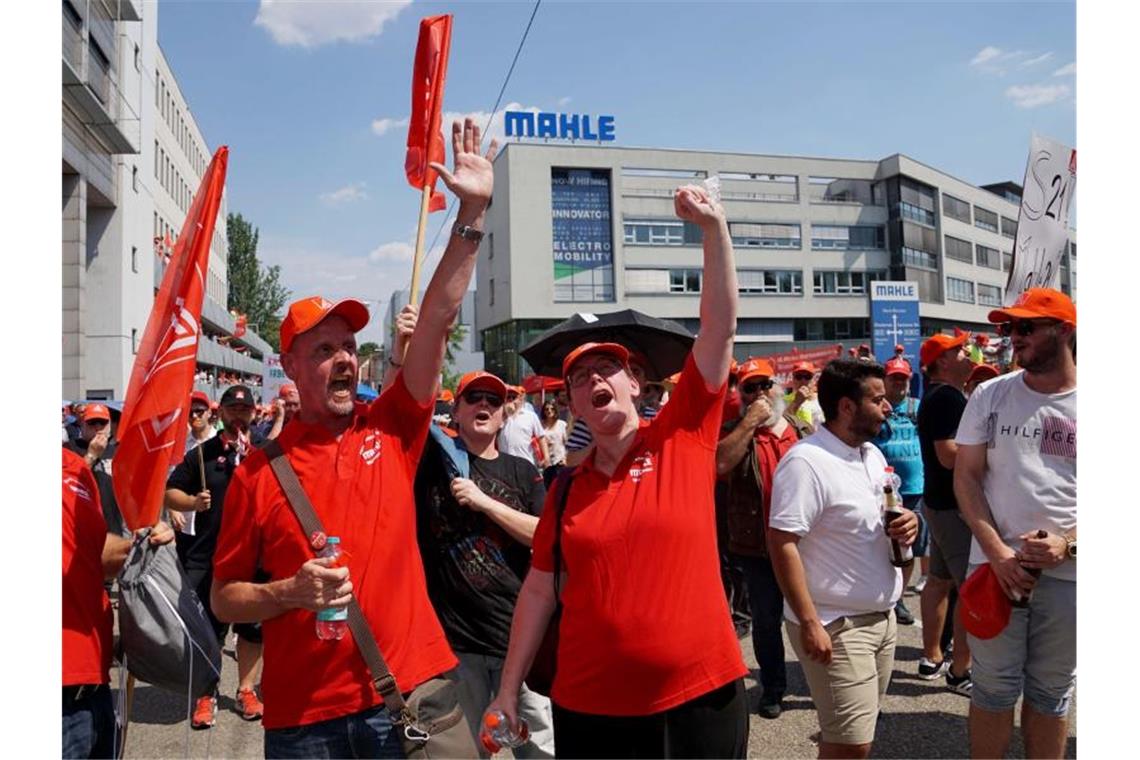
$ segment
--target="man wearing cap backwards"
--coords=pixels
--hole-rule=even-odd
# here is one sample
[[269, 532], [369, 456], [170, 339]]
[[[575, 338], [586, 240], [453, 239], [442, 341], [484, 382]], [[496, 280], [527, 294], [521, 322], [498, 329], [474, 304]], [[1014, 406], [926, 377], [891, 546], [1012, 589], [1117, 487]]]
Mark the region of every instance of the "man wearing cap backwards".
[[908, 509], [884, 527], [882, 504], [887, 461], [870, 441], [878, 433], [890, 409], [884, 385], [884, 368], [876, 363], [846, 358], [829, 361], [819, 377], [818, 394], [827, 421], [813, 434], [792, 448], [779, 464], [774, 477], [768, 540], [772, 564], [784, 595], [784, 614], [788, 637], [803, 668], [821, 727], [819, 757], [868, 757], [874, 736], [877, 720], [892, 671], [897, 633], [894, 607], [902, 592], [902, 573], [891, 564], [891, 539], [910, 546], [917, 534], [917, 517]]
[[[368, 324], [368, 308], [353, 298], [334, 303], [317, 296], [293, 302], [281, 326], [282, 368], [297, 387], [302, 407], [277, 439], [329, 536], [338, 536], [347, 558], [333, 568], [333, 558], [316, 558], [316, 549], [304, 533], [262, 451], [257, 451], [237, 470], [229, 489], [214, 565], [212, 608], [222, 621], [263, 622], [264, 646], [265, 752], [267, 756], [402, 756], [401, 741], [351, 635], [335, 641], [316, 638], [314, 613], [327, 607], [343, 607], [356, 598], [402, 693], [455, 667], [457, 663], [427, 595], [423, 564], [416, 544], [413, 479], [431, 420], [447, 338], [469, 284], [493, 183], [494, 140], [485, 156], [480, 155], [480, 129], [469, 119], [453, 124], [454, 173], [438, 163], [431, 164], [459, 200], [455, 227], [422, 301], [415, 332], [395, 380], [369, 405], [355, 402], [358, 363], [355, 333]], [[260, 584], [254, 576], [262, 568], [272, 580]]]
[[800, 438], [797, 429], [785, 415], [782, 394], [773, 380], [774, 369], [766, 359], [750, 359], [740, 367], [739, 382], [742, 411], [738, 419], [726, 421], [723, 427], [724, 436], [718, 444], [716, 462], [718, 476], [727, 481], [724, 496], [729, 557], [745, 578], [751, 611], [753, 649], [760, 668], [760, 679], [763, 689], [758, 711], [761, 716], [770, 719], [779, 717], [786, 688], [786, 669], [782, 630], [783, 598], [768, 555], [767, 532], [774, 473], [779, 462]]
[[[921, 500], [924, 487], [921, 448], [919, 444], [916, 424], [919, 401], [909, 396], [912, 372], [909, 362], [899, 356], [886, 361], [884, 384], [892, 410], [879, 433], [871, 442], [878, 447], [901, 480], [899, 491], [905, 507], [915, 512], [919, 520], [919, 532], [913, 548], [914, 557], [921, 558], [924, 572], [927, 566], [929, 534], [922, 512]], [[900, 625], [913, 625], [915, 619], [900, 597], [896, 607], [896, 617]], [[913, 564], [903, 571], [904, 593]]]
[[794, 415], [802, 421], [809, 432], [814, 432], [824, 420], [824, 415], [812, 385], [815, 375], [815, 366], [809, 362], [804, 361], [794, 364], [792, 372], [792, 390], [786, 394], [784, 399], [787, 406], [787, 412]]
[[[418, 540], [430, 597], [451, 646], [459, 658], [460, 699], [470, 727], [477, 734], [485, 708], [498, 691], [516, 600], [530, 564], [530, 547], [546, 493], [541, 474], [529, 460], [498, 450], [495, 439], [503, 424], [508, 386], [492, 373], [477, 371], [465, 374], [458, 383], [452, 419], [470, 462], [470, 478], [450, 477], [439, 445], [430, 440], [420, 461], [415, 484]], [[554, 742], [549, 700], [523, 687], [518, 708], [530, 727], [529, 741], [513, 750], [516, 757], [554, 757]]]
[[567, 757], [743, 757], [747, 746], [748, 718], [743, 678], [746, 673], [719, 575], [713, 497], [716, 446], [736, 321], [737, 287], [731, 242], [722, 207], [700, 187], [685, 186], [674, 193], [675, 213], [702, 229], [704, 256], [700, 330], [669, 402], [652, 421], [640, 420], [635, 406], [640, 389], [629, 368], [629, 350], [614, 343], [585, 343], [567, 354], [562, 365], [574, 414], [585, 420], [593, 434], [594, 449], [569, 480], [564, 514], [560, 521], [553, 486], [535, 534], [532, 565], [519, 596], [499, 695], [490, 707], [503, 710], [513, 725], [518, 713], [518, 692], [554, 611], [554, 540], [559, 534], [564, 573], [559, 588], [562, 606], [556, 670], [551, 694], [558, 754]]
[[923, 625], [923, 654], [916, 673], [921, 680], [933, 680], [944, 674], [948, 690], [968, 697], [972, 688], [970, 648], [960, 610], [953, 614], [953, 657], [948, 659], [940, 644], [948, 611], [950, 591], [965, 582], [969, 554], [970, 532], [959, 511], [953, 488], [953, 476], [957, 452], [955, 437], [966, 402], [963, 386], [974, 366], [966, 346], [971, 334], [962, 332], [954, 336], [939, 333], [924, 341], [920, 349], [920, 361], [927, 375], [924, 394], [918, 413], [917, 425], [923, 465], [923, 505], [931, 536], [929, 574], [920, 596]]
[[[1013, 609], [1008, 626], [994, 638], [982, 640], [971, 637], [975, 674], [969, 724], [972, 757], [1003, 757], [1012, 732], [1014, 703], [1023, 695], [1021, 723], [1027, 757], [1063, 757], [1066, 747], [1067, 717], [1076, 671], [1076, 543], [1077, 521], [1076, 480], [1076, 310], [1064, 293], [1043, 287], [1025, 290], [1012, 307], [991, 311], [988, 318], [1010, 337], [1020, 370], [982, 383], [970, 398], [956, 434], [958, 453], [953, 486], [973, 536], [970, 558], [971, 569], [988, 561], [1003, 590], [1014, 600], [1030, 595], [1027, 607]], [[1035, 580], [1030, 568], [1041, 572]]]

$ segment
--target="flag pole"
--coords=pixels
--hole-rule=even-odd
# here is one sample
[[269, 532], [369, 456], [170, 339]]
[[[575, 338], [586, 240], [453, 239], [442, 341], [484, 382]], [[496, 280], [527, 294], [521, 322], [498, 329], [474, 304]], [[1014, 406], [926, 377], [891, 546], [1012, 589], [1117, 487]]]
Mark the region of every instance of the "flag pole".
[[414, 306], [418, 304], [418, 297], [424, 239], [432, 189], [432, 185], [423, 186], [414, 257], [409, 303]]

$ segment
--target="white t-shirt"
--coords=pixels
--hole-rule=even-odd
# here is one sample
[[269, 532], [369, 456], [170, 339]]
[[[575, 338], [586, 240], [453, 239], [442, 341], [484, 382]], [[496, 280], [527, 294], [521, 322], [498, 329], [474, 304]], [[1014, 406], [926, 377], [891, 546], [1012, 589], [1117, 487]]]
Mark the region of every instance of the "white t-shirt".
[[538, 417], [534, 412], [524, 407], [520, 411], [508, 418], [498, 436], [498, 443], [499, 451], [521, 457], [538, 466], [531, 443], [533, 437], [542, 437], [544, 432]]
[[[958, 445], [987, 445], [986, 461], [987, 467], [983, 487], [997, 531], [1005, 543], [1015, 549], [1021, 548], [1020, 535], [1041, 529], [1061, 535], [1076, 527], [1076, 388], [1066, 393], [1044, 394], [1033, 391], [1025, 384], [1022, 370], [983, 382], [971, 396], [959, 424], [956, 440]], [[1043, 574], [1056, 578], [1076, 581], [1075, 562], [1066, 561]], [[971, 564], [985, 563], [987, 559], [978, 542], [973, 540], [970, 558]]]
[[547, 445], [550, 458], [552, 464], [560, 464], [565, 463], [566, 455], [566, 448], [565, 444], [567, 433], [567, 426], [565, 421], [559, 419], [555, 421], [554, 425], [550, 428], [542, 427], [544, 437]]
[[[780, 462], [774, 474], [769, 527], [801, 536], [798, 546], [810, 595], [823, 625], [841, 617], [891, 609], [902, 594], [902, 572], [890, 563], [891, 546], [883, 525], [881, 497], [887, 462], [879, 450], [868, 442], [855, 449], [845, 444], [824, 426], [792, 447]], [[786, 599], [783, 613], [788, 620], [799, 622]]]

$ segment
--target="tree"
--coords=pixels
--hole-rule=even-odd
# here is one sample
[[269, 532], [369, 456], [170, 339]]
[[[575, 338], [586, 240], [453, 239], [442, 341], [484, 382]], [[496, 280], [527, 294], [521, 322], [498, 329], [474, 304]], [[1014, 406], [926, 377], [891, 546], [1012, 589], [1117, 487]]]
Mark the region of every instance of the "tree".
[[450, 331], [447, 342], [442, 370], [442, 387], [452, 389], [456, 388], [460, 375], [454, 370], [455, 355], [463, 349], [463, 343], [467, 334], [467, 327], [457, 322]]
[[279, 351], [280, 311], [291, 295], [290, 291], [280, 284], [280, 266], [263, 267], [257, 256], [259, 230], [239, 214], [227, 214], [228, 259], [227, 264], [227, 275], [229, 287], [227, 307], [247, 316], [249, 324], [255, 326], [257, 333], [271, 345], [274, 351]]
[[357, 351], [359, 359], [363, 360], [368, 358], [375, 354], [379, 351], [379, 344], [369, 341], [363, 343], [358, 347]]

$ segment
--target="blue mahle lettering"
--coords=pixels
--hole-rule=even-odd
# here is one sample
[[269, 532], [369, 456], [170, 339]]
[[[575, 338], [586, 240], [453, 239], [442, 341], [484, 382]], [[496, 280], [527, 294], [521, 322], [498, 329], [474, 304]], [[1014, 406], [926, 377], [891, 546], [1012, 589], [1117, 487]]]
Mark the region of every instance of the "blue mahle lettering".
[[557, 129], [557, 121], [556, 114], [543, 112], [538, 114], [537, 125], [538, 138], [555, 138], [558, 136]]
[[598, 140], [598, 135], [590, 130], [590, 115], [582, 115], [582, 137], [586, 140]]
[[535, 131], [535, 123], [534, 114], [530, 112], [506, 111], [505, 116], [506, 136], [534, 137]]
[[600, 141], [615, 141], [614, 128], [614, 116], [603, 115], [598, 117], [598, 128]]
[[576, 114], [571, 115], [565, 114], [559, 114], [559, 136], [564, 139], [579, 139], [579, 116]]

